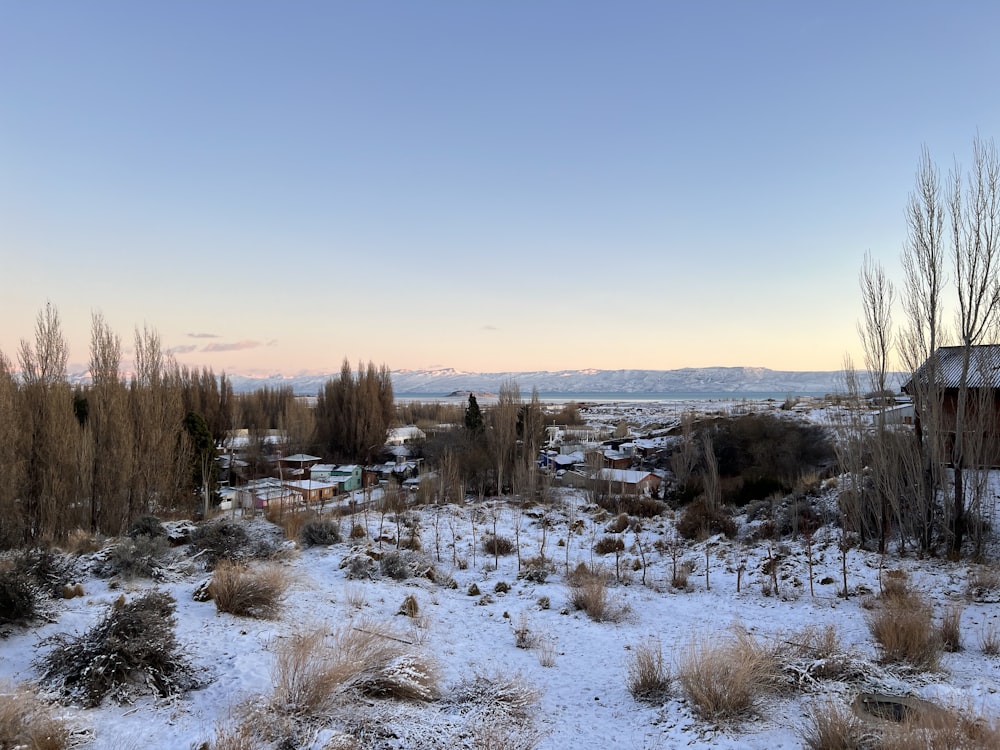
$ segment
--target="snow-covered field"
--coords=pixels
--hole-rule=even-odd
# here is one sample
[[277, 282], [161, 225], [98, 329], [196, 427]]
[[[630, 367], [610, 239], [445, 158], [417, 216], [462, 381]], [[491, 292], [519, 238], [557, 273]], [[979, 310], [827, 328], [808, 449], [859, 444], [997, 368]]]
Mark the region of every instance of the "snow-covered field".
[[[423, 552], [407, 552], [415, 573], [434, 566], [434, 577], [349, 579], [343, 561], [367, 548], [393, 550], [392, 542], [377, 542], [379, 514], [368, 514], [368, 540], [346, 539], [351, 521], [364, 525], [363, 515], [344, 520], [344, 541], [327, 547], [300, 548], [287, 542], [278, 561], [293, 581], [278, 615], [269, 621], [219, 614], [213, 602], [194, 601], [193, 592], [210, 576], [182, 545], [173, 551], [175, 564], [163, 580], [134, 579], [110, 587], [108, 579], [83, 577], [85, 596], [53, 603], [51, 622], [7, 629], [0, 640], [0, 682], [30, 683], [39, 676], [33, 661], [47, 650], [46, 637], [88, 630], [114, 600], [152, 588], [170, 593], [177, 601], [177, 638], [205, 686], [170, 699], [139, 698], [131, 704], [57, 710], [77, 731], [78, 746], [92, 748], [195, 748], [212, 741], [219, 727], [248, 711], [266, 711], [276, 650], [293, 633], [309, 625], [372, 627], [405, 641], [405, 648], [429, 657], [439, 668], [440, 700], [427, 704], [363, 698], [334, 712], [312, 729], [303, 748], [337, 747], [334, 730], [367, 726], [361, 747], [408, 748], [474, 747], [466, 725], [481, 718], [453, 699], [458, 686], [475, 675], [509, 675], [536, 689], [538, 698], [520, 739], [537, 732], [537, 748], [794, 748], [803, 745], [798, 733], [813, 702], [829, 696], [848, 705], [861, 692], [910, 694], [998, 719], [1000, 715], [1000, 659], [983, 654], [979, 638], [1000, 625], [997, 604], [970, 601], [966, 586], [978, 565], [887, 556], [853, 550], [847, 554], [849, 598], [837, 596], [843, 578], [837, 531], [823, 528], [813, 540], [812, 596], [804, 541], [744, 543], [717, 538], [684, 545], [679, 558], [691, 568], [687, 589], [672, 588], [672, 513], [642, 523], [641, 532], [628, 531], [616, 581], [614, 554], [600, 556], [592, 551], [612, 517], [587, 505], [583, 492], [559, 489], [553, 502], [516, 511], [507, 501], [439, 509], [436, 544], [433, 509], [408, 511], [418, 525]], [[799, 686], [763, 695], [749, 717], [735, 722], [704, 721], [675, 681], [668, 696], [656, 704], [637, 702], [628, 691], [625, 671], [636, 648], [658, 642], [672, 673], [694, 643], [718, 643], [742, 627], [766, 646], [783, 649], [802, 640], [805, 629], [833, 625], [843, 647], [861, 667], [846, 677], [815, 680], [807, 676], [810, 659], [801, 656], [787, 673]], [[963, 650], [943, 655], [939, 671], [913, 672], [882, 664], [866, 623], [872, 595], [880, 591], [880, 570], [903, 570], [912, 586], [931, 599], [938, 619], [950, 605], [962, 605]], [[610, 605], [621, 610], [619, 621], [596, 622], [573, 607], [565, 572], [580, 563], [603, 565], [610, 573]], [[523, 559], [545, 555], [553, 568], [543, 583], [519, 579], [517, 554], [495, 557], [482, 550], [483, 534], [492, 533], [495, 519], [498, 535], [519, 539]], [[777, 592], [764, 568], [772, 554], [780, 557]], [[276, 532], [263, 518], [245, 521], [258, 537]], [[420, 605], [416, 618], [398, 613], [408, 594]], [[396, 525], [387, 518], [383, 534], [393, 537]], [[745, 566], [737, 594], [737, 568]], [[502, 581], [510, 591], [494, 591]], [[472, 583], [482, 593], [469, 596]]]

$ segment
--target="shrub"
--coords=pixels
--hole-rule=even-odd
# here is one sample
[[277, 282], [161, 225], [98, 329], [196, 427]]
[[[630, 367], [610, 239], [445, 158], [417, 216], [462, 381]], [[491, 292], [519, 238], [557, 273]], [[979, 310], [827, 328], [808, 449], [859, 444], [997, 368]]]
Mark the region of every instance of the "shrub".
[[551, 605], [549, 596], [542, 596], [537, 599], [536, 603], [540, 610], [548, 610]]
[[168, 544], [164, 536], [140, 535], [121, 539], [113, 548], [105, 564], [99, 567], [97, 572], [102, 575], [118, 575], [128, 579], [138, 577], [153, 578], [162, 567], [168, 551]]
[[467, 592], [467, 596], [479, 596], [481, 592], [477, 584], [474, 582], [469, 585]]
[[657, 703], [662, 701], [669, 692], [670, 682], [669, 674], [664, 662], [661, 645], [657, 639], [632, 647], [626, 662], [626, 683], [630, 693], [638, 701]]
[[339, 542], [341, 537], [339, 522], [328, 519], [315, 519], [304, 523], [299, 533], [300, 540], [306, 547], [317, 546], [328, 546]]
[[517, 578], [537, 583], [545, 583], [550, 571], [548, 562], [536, 559], [525, 561], [524, 566], [518, 573]]
[[740, 718], [752, 710], [761, 694], [780, 685], [780, 669], [773, 654], [766, 651], [746, 631], [737, 631], [730, 639], [692, 641], [681, 657], [677, 677], [685, 694], [702, 717], [709, 720], [728, 720]]
[[218, 611], [244, 617], [269, 618], [276, 615], [288, 587], [288, 576], [282, 568], [272, 565], [249, 568], [223, 559], [216, 567], [209, 588], [209, 594], [215, 602]]
[[515, 646], [520, 649], [529, 649], [534, 647], [536, 639], [531, 629], [529, 621], [526, 614], [522, 612], [519, 616], [518, 624], [514, 626], [513, 631], [515, 638]]
[[16, 750], [63, 750], [69, 747], [70, 735], [69, 729], [63, 721], [53, 716], [50, 707], [37, 696], [24, 690], [19, 690], [0, 684], [0, 748]]
[[933, 627], [933, 614], [931, 606], [918, 594], [910, 592], [899, 592], [887, 597], [883, 595], [880, 605], [865, 616], [869, 629], [881, 651], [883, 663], [906, 663], [918, 669], [932, 669], [937, 666], [942, 647], [939, 631]]
[[685, 507], [676, 523], [676, 532], [686, 539], [698, 539], [721, 533], [731, 539], [736, 533], [736, 525], [729, 513], [721, 508], [708, 509], [703, 501], [698, 500]]
[[128, 529], [127, 536], [133, 539], [141, 536], [152, 537], [164, 537], [166, 533], [160, 520], [154, 516], [150, 515], [143, 515], [136, 519]]
[[24, 623], [38, 616], [38, 590], [36, 585], [29, 575], [15, 568], [10, 568], [5, 570], [0, 570], [0, 624], [11, 623]]
[[346, 576], [347, 580], [370, 579], [374, 578], [375, 573], [376, 563], [372, 558], [363, 553], [352, 553], [341, 562], [341, 567], [347, 569]]
[[409, 577], [410, 571], [406, 561], [398, 551], [393, 550], [385, 553], [381, 558], [379, 562], [381, 574], [390, 578], [397, 580], [404, 580]]
[[198, 527], [192, 534], [191, 541], [192, 548], [198, 552], [202, 553], [206, 561], [206, 568], [212, 570], [220, 560], [238, 561], [254, 556], [250, 538], [246, 530], [242, 524], [225, 520], [217, 522], [211, 522]]
[[350, 536], [351, 539], [362, 539], [367, 537], [367, 532], [364, 526], [355, 522], [351, 527]]
[[69, 556], [55, 553], [49, 550], [33, 549], [19, 553], [13, 560], [13, 569], [29, 578], [39, 591], [50, 596], [58, 596], [63, 584], [77, 578], [77, 562]]
[[615, 552], [620, 552], [625, 549], [624, 542], [621, 537], [606, 535], [597, 541], [594, 546], [594, 552], [598, 554], [603, 555]]
[[520, 673], [478, 672], [472, 676], [462, 679], [455, 688], [452, 699], [455, 703], [468, 708], [478, 708], [498, 716], [518, 720], [525, 720], [541, 695]]
[[611, 534], [620, 534], [626, 530], [629, 526], [629, 519], [627, 513], [621, 513], [605, 527], [605, 531]]
[[808, 710], [806, 723], [799, 729], [798, 733], [803, 742], [803, 746], [808, 750], [865, 750], [871, 746], [868, 735], [860, 719], [848, 708], [832, 700], [813, 703]]
[[483, 543], [483, 548], [486, 553], [494, 555], [507, 555], [513, 553], [514, 549], [514, 543], [510, 538], [498, 535], [484, 538]]
[[101, 619], [88, 631], [73, 638], [61, 633], [50, 640], [55, 647], [38, 661], [43, 680], [60, 690], [63, 695], [88, 707], [96, 707], [108, 696], [120, 703], [130, 701], [133, 693], [147, 686], [161, 697], [178, 693], [193, 685], [190, 669], [182, 659], [174, 631], [175, 600], [168, 594], [151, 590], [127, 603], [123, 597], [108, 607]]
[[504, 594], [509, 592], [511, 588], [509, 584], [504, 581], [498, 581], [495, 585], [493, 591], [498, 594]]

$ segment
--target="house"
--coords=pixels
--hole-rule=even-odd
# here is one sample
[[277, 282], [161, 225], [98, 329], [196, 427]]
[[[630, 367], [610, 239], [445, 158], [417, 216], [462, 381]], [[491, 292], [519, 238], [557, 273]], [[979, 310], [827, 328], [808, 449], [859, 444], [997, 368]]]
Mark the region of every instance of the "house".
[[426, 432], [413, 425], [391, 428], [388, 432], [386, 445], [395, 446], [400, 446], [426, 439]]
[[311, 466], [309, 474], [310, 479], [323, 482], [328, 481], [332, 473], [337, 468], [337, 464], [331, 464], [319, 463]]
[[597, 482], [606, 483], [612, 493], [624, 495], [650, 495], [660, 487], [660, 478], [651, 472], [634, 470], [628, 470], [604, 468], [600, 470], [595, 478]]
[[284, 482], [283, 486], [299, 495], [303, 501], [309, 504], [321, 504], [326, 501], [333, 499], [337, 492], [338, 484], [330, 482], [325, 482], [310, 479], [306, 480], [293, 480]]
[[280, 504], [294, 507], [302, 502], [302, 498], [299, 493], [283, 485], [279, 480], [271, 478], [266, 478], [251, 481], [236, 490], [236, 503], [246, 514], [264, 510], [271, 506]]
[[363, 468], [359, 465], [341, 465], [330, 472], [328, 479], [329, 482], [338, 484], [340, 493], [350, 492], [362, 488], [362, 484]]
[[[1000, 466], [1000, 345], [982, 345], [971, 348], [966, 383], [968, 390], [968, 413], [980, 414], [983, 418], [974, 417], [966, 422], [970, 429], [974, 423], [979, 433], [974, 436], [978, 439], [966, 441], [966, 446], [983, 445], [979, 457], [965, 456], [968, 462]], [[927, 408], [921, 401], [927, 399], [929, 393], [935, 392], [940, 395], [941, 411], [941, 431], [949, 455], [954, 444], [957, 421], [959, 392], [962, 381], [964, 346], [940, 347], [918, 369], [911, 379], [902, 386], [902, 390], [913, 398], [914, 420], [918, 430], [922, 428], [921, 415]]]
[[283, 471], [290, 476], [304, 476], [307, 470], [313, 465], [318, 463], [322, 460], [319, 456], [314, 456], [299, 453], [280, 458], [279, 463]]

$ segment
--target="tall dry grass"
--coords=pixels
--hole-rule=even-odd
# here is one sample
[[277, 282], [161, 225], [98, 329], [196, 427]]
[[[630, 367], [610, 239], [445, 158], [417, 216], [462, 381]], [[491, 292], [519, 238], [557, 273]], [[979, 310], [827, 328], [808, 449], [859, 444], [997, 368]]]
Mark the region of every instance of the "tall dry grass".
[[777, 690], [783, 685], [781, 666], [774, 652], [763, 647], [757, 640], [740, 628], [735, 628], [728, 638], [707, 638], [691, 641], [681, 655], [677, 672], [677, 679], [684, 693], [702, 717], [711, 720], [731, 720], [744, 717], [752, 711], [763, 694]]
[[892, 589], [884, 589], [878, 606], [866, 616], [868, 627], [881, 652], [883, 663], [903, 663], [915, 668], [928, 670], [935, 669], [939, 663], [942, 647], [940, 631], [934, 627], [932, 606], [920, 595], [903, 586], [894, 585]]
[[670, 676], [664, 660], [661, 642], [655, 638], [632, 647], [626, 661], [626, 683], [630, 693], [638, 701], [654, 703], [661, 702], [670, 692]]
[[302, 716], [315, 716], [331, 708], [338, 698], [348, 690], [369, 695], [407, 700], [435, 700], [439, 694], [437, 671], [432, 663], [410, 649], [404, 636], [385, 625], [362, 619], [330, 631], [323, 627], [314, 627], [297, 632], [281, 643], [277, 652], [273, 674], [272, 709], [280, 713]]
[[209, 594], [215, 602], [218, 611], [241, 616], [259, 618], [270, 618], [276, 616], [289, 585], [289, 577], [284, 569], [276, 565], [261, 565], [250, 567], [224, 560], [216, 566], [209, 588]]
[[0, 684], [0, 748], [22, 750], [65, 750], [69, 745], [71, 733], [66, 723], [54, 716], [51, 706], [32, 693], [22, 689]]
[[803, 743], [804, 750], [867, 750], [873, 747], [873, 733], [849, 707], [831, 699], [814, 703], [808, 708], [806, 721], [798, 730], [798, 734]]
[[622, 603], [612, 600], [608, 591], [608, 575], [601, 567], [589, 568], [581, 563], [566, 579], [571, 588], [570, 601], [574, 609], [584, 611], [594, 622], [620, 622], [628, 615], [628, 607]]
[[1000, 747], [1000, 719], [987, 718], [968, 710], [952, 707], [932, 707], [899, 724], [889, 724], [884, 727], [877, 744], [878, 750], [958, 750]]

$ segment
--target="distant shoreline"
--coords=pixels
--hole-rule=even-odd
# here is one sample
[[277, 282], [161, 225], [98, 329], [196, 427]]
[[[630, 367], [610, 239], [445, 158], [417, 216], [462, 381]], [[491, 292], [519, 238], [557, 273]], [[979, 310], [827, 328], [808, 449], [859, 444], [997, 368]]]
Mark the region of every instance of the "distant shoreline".
[[[661, 392], [639, 393], [618, 392], [539, 393], [539, 399], [544, 403], [593, 402], [607, 403], [618, 402], [632, 402], [721, 401], [733, 402], [746, 401], [783, 401], [789, 398], [822, 398], [829, 394], [824, 392], [775, 392], [771, 391], [721, 392], [688, 392]], [[422, 393], [418, 392], [402, 392], [393, 394], [396, 401], [410, 402], [429, 401], [447, 403], [464, 402], [468, 400], [468, 391], [463, 395], [439, 392]], [[495, 395], [475, 393], [478, 401], [496, 400]], [[531, 399], [530, 392], [521, 391], [522, 402]]]

